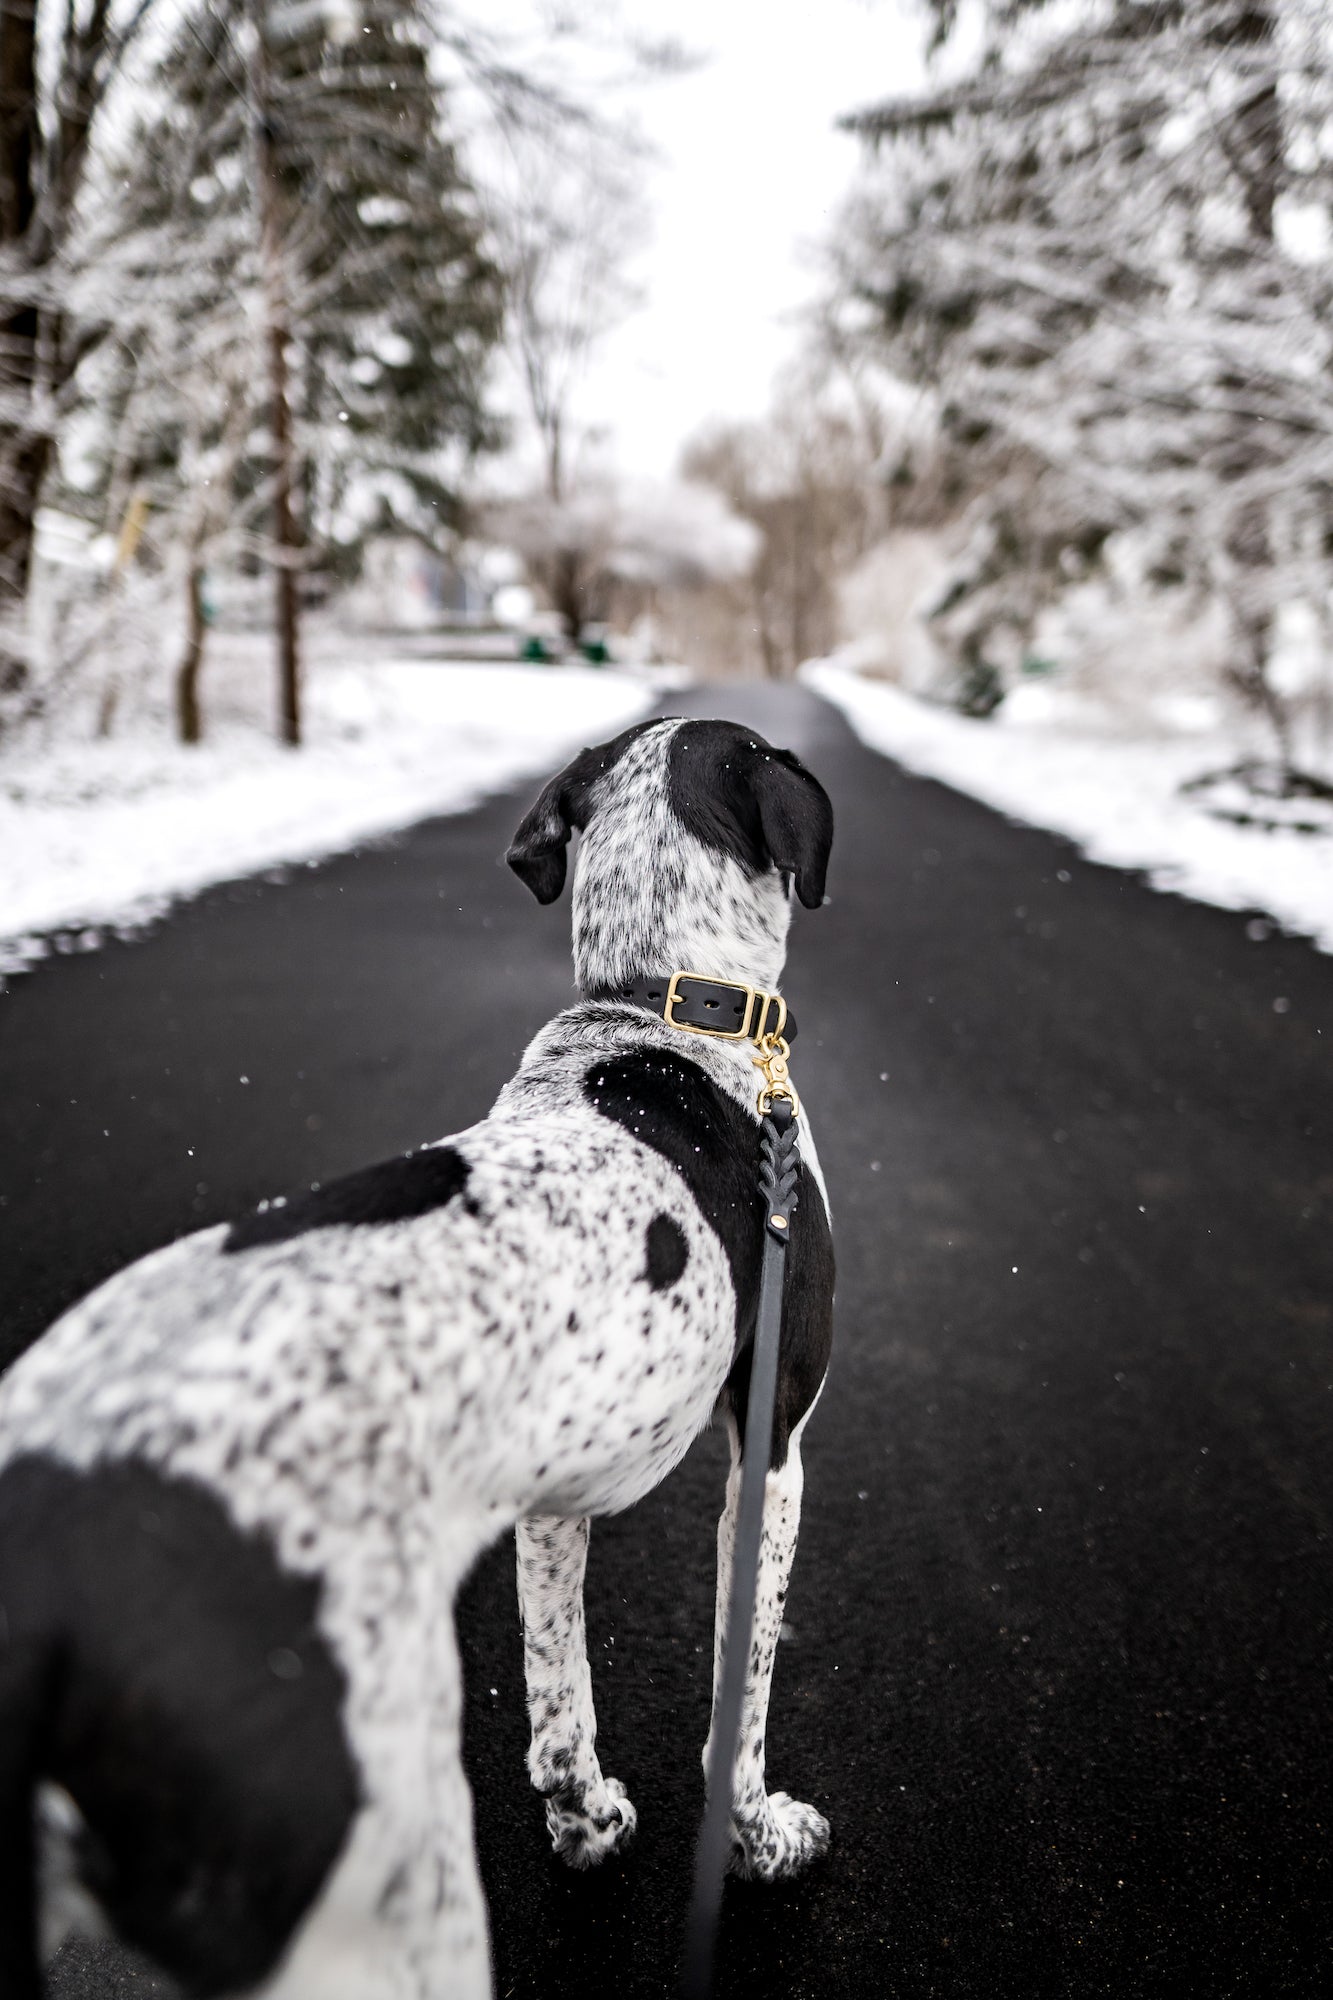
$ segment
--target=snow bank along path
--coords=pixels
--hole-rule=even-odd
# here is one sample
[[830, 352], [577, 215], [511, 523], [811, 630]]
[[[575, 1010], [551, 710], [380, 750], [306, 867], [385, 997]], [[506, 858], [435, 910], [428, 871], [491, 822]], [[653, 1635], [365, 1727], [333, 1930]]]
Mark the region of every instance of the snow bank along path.
[[1333, 952], [1333, 836], [1239, 827], [1218, 820], [1178, 791], [1182, 781], [1235, 761], [1236, 749], [1210, 734], [1140, 738], [1083, 730], [1054, 710], [1047, 720], [1012, 719], [1003, 707], [992, 721], [976, 721], [909, 696], [890, 684], [867, 680], [834, 660], [807, 663], [799, 677], [839, 708], [867, 746], [996, 807], [1011, 818], [1067, 835], [1093, 860], [1145, 872], [1153, 886], [1232, 909], [1263, 911], [1285, 930], [1310, 936], [1321, 950]]
[[436, 814], [461, 811], [522, 776], [547, 774], [583, 744], [608, 738], [645, 713], [655, 698], [651, 684], [611, 670], [388, 661], [371, 666], [334, 667], [311, 679], [307, 746], [293, 753], [248, 728], [232, 727], [194, 749], [141, 735], [73, 746], [0, 763], [0, 980], [56, 950], [94, 949], [106, 933], [131, 934], [166, 911], [172, 901], [216, 883], [287, 863], [312, 861]]

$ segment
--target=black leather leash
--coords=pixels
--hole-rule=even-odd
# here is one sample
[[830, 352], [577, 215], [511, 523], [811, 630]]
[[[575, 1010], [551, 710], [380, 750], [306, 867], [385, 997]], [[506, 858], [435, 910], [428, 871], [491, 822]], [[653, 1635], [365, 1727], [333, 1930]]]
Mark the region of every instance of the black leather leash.
[[796, 1030], [783, 997], [753, 985], [681, 969], [586, 991], [587, 1000], [621, 1000], [648, 1009], [678, 1031], [731, 1042], [753, 1041], [763, 1081], [759, 1094], [760, 1138], [758, 1189], [763, 1207], [763, 1247], [721, 1679], [714, 1716], [707, 1774], [707, 1803], [698, 1841], [680, 1990], [681, 2000], [709, 2000], [713, 1983], [713, 1959], [731, 1836], [735, 1768], [740, 1742], [762, 1543], [764, 1499], [770, 1457], [782, 1327], [787, 1246], [798, 1191], [799, 1153], [796, 1125], [800, 1105], [790, 1080], [787, 1059]]
[[735, 1766], [739, 1747], [760, 1560], [766, 1479], [769, 1467], [781, 1334], [787, 1246], [797, 1195], [799, 1161], [795, 1097], [776, 1094], [787, 1087], [766, 1071], [773, 1090], [762, 1118], [758, 1185], [765, 1207], [759, 1303], [753, 1350], [721, 1687], [714, 1717], [707, 1780], [707, 1803], [697, 1848], [680, 1992], [682, 2000], [708, 2000], [712, 1990], [713, 1958], [731, 1836], [730, 1830]]

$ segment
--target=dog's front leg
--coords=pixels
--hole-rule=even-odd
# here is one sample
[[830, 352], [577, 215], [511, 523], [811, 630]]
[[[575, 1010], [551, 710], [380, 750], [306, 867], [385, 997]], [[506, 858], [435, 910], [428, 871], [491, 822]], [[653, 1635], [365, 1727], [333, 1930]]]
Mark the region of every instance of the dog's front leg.
[[[774, 1880], [793, 1875], [826, 1852], [829, 1841], [829, 1824], [815, 1808], [794, 1800], [785, 1792], [767, 1793], [765, 1783], [765, 1729], [773, 1669], [799, 1526], [803, 1481], [799, 1424], [792, 1434], [783, 1466], [767, 1473], [759, 1572], [739, 1745], [733, 1787], [731, 1872], [753, 1879]], [[713, 1703], [714, 1721], [720, 1696], [741, 1479], [741, 1450], [734, 1418], [730, 1422], [732, 1457], [724, 1509], [719, 1521]], [[709, 1771], [712, 1729], [703, 1754], [704, 1770]]]
[[532, 1734], [527, 1763], [533, 1785], [545, 1798], [547, 1824], [556, 1853], [573, 1868], [591, 1867], [627, 1845], [636, 1828], [636, 1811], [618, 1779], [603, 1776], [595, 1753], [596, 1725], [586, 1647], [583, 1589], [589, 1534], [589, 1521], [540, 1516], [516, 1524], [518, 1588], [524, 1643], [527, 1702]]

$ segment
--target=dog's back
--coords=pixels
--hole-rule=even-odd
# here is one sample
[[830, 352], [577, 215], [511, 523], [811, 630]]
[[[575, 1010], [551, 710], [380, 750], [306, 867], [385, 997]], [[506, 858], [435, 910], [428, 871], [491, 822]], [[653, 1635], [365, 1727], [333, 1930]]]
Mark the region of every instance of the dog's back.
[[[417, 1653], [417, 1628], [448, 1612], [454, 1585], [481, 1546], [519, 1515], [614, 1512], [657, 1485], [707, 1420], [733, 1361], [737, 1309], [756, 1239], [744, 1113], [702, 1068], [666, 1045], [669, 1035], [595, 1007], [572, 1010], [545, 1029], [489, 1119], [451, 1142], [356, 1174], [173, 1245], [120, 1274], [70, 1312], [15, 1368], [0, 1392], [0, 1722], [7, 1864], [0, 1879], [0, 1993], [34, 1993], [32, 1794], [41, 1779], [80, 1801], [77, 1877], [118, 1929], [201, 1993], [245, 1992], [270, 1970], [344, 1844], [358, 1803], [360, 1738], [375, 1706], [425, 1698], [394, 1683], [391, 1658]], [[389, 1645], [369, 1644], [362, 1625], [374, 1584], [406, 1566]], [[427, 1491], [434, 1520], [412, 1530]]]

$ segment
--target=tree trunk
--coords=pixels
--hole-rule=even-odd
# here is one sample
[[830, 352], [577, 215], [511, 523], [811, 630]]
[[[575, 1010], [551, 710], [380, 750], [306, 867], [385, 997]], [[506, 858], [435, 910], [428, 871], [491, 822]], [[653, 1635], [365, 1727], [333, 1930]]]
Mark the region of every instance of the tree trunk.
[[1286, 704], [1272, 684], [1270, 671], [1273, 621], [1270, 613], [1239, 610], [1233, 614], [1233, 625], [1242, 663], [1231, 671], [1230, 678], [1244, 700], [1265, 718], [1272, 731], [1285, 792], [1295, 773], [1294, 749], [1290, 715]]
[[37, 0], [0, 0], [0, 242], [11, 244], [24, 239], [35, 213], [35, 168], [39, 138], [36, 79], [37, 36], [36, 31]]
[[750, 584], [755, 614], [755, 628], [765, 677], [776, 680], [782, 677], [782, 665], [773, 627], [772, 604], [774, 593], [770, 556], [767, 538], [770, 534], [776, 542], [772, 518], [764, 523], [766, 542], [751, 573]]
[[271, 118], [266, 30], [267, 0], [247, 0], [252, 34], [248, 80], [258, 209], [263, 260], [270, 399], [270, 433], [274, 464], [273, 539], [279, 675], [279, 723], [281, 740], [294, 748], [302, 742], [298, 575], [301, 547], [293, 505], [295, 487], [293, 438], [286, 349], [291, 335], [283, 267], [278, 175]]
[[[20, 688], [27, 675], [26, 649], [22, 636], [23, 609], [31, 576], [34, 549], [36, 513], [52, 444], [45, 434], [20, 439], [11, 434], [0, 441], [0, 692]], [[5, 331], [0, 328], [0, 344], [5, 340]]]
[[[1233, 151], [1246, 205], [1250, 229], [1260, 255], [1267, 254], [1273, 246], [1275, 205], [1283, 174], [1285, 141], [1277, 80], [1276, 13], [1272, 0], [1239, 0], [1231, 17], [1216, 32], [1225, 47], [1252, 51], [1259, 71], [1232, 117]], [[1272, 727], [1285, 789], [1290, 784], [1295, 768], [1290, 712], [1270, 681], [1274, 619], [1271, 608], [1259, 608], [1251, 602], [1232, 614], [1242, 657], [1231, 679]], [[1242, 510], [1232, 525], [1227, 554], [1239, 570], [1268, 574], [1274, 566], [1273, 538], [1267, 509], [1256, 505]], [[1254, 457], [1254, 439], [1244, 436], [1237, 455], [1241, 463]]]
[[[37, 148], [39, 143], [36, 62], [36, 0], [0, 0], [0, 249], [8, 251], [20, 271], [32, 248], [29, 238], [35, 217]], [[30, 432], [20, 414], [0, 425], [0, 687], [21, 685], [25, 670], [18, 620], [31, 571], [36, 506], [49, 453], [49, 441]], [[30, 409], [35, 379], [39, 331], [36, 305], [18, 302], [0, 320], [0, 395], [21, 413]]]
[[[153, 10], [145, 0], [113, 22], [111, 0], [95, 0], [83, 10], [68, 6], [50, 93], [51, 118], [42, 120], [38, 71], [38, 0], [0, 0], [0, 246], [12, 276], [48, 279], [55, 272], [87, 166], [90, 135], [108, 86]], [[63, 316], [58, 302], [39, 305], [36, 284], [28, 301], [17, 286], [0, 321], [0, 396], [15, 414], [0, 425], [0, 684], [20, 685], [26, 669], [19, 622], [31, 575], [36, 513], [54, 446], [47, 419], [36, 421], [36, 412], [65, 386], [74, 365], [73, 348], [65, 349]]]
[[177, 672], [176, 699], [179, 737], [182, 744], [197, 745], [202, 739], [202, 719], [198, 693], [206, 636], [203, 594], [204, 570], [199, 563], [193, 562], [187, 575], [187, 638], [185, 652]]
[[302, 742], [299, 637], [298, 565], [300, 548], [292, 502], [293, 456], [285, 347], [287, 339], [286, 318], [276, 315], [269, 329], [273, 448], [277, 463], [274, 508], [274, 538], [276, 546], [276, 585], [280, 696], [280, 730], [283, 741], [294, 748]]
[[552, 567], [552, 600], [565, 628], [570, 645], [577, 645], [582, 634], [584, 617], [582, 564], [577, 551], [563, 550], [556, 554]]
[[1268, 73], [1254, 80], [1233, 113], [1234, 157], [1242, 184], [1251, 232], [1264, 243], [1272, 244], [1274, 233], [1274, 214], [1284, 166], [1284, 140], [1276, 65], [1276, 11], [1271, 0], [1258, 0], [1258, 5], [1241, 2], [1230, 21], [1217, 30], [1218, 37], [1227, 47], [1252, 49]]

